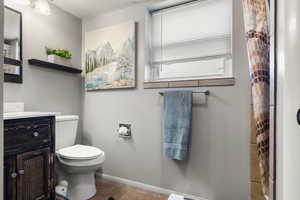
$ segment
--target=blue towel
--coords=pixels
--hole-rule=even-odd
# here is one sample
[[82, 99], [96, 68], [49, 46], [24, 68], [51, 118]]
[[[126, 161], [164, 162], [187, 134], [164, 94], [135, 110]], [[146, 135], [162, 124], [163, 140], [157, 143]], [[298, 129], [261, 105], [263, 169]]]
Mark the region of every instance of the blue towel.
[[180, 160], [185, 160], [188, 156], [190, 139], [192, 124], [192, 91], [166, 91], [164, 94], [164, 152], [167, 158], [171, 159]]

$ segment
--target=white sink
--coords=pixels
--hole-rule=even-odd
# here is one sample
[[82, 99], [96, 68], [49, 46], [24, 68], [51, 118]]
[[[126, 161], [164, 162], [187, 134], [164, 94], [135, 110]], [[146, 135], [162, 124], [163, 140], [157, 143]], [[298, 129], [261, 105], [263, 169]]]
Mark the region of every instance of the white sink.
[[38, 117], [53, 116], [60, 115], [60, 113], [58, 112], [11, 112], [7, 113], [4, 113], [3, 118], [5, 119], [3, 120], [16, 119], [27, 118]]
[[3, 116], [4, 120], [13, 119], [30, 118], [34, 117], [53, 116], [59, 115], [62, 113], [56, 112], [26, 112], [24, 111], [24, 107], [25, 107], [23, 102], [5, 102], [4, 105], [4, 114]]

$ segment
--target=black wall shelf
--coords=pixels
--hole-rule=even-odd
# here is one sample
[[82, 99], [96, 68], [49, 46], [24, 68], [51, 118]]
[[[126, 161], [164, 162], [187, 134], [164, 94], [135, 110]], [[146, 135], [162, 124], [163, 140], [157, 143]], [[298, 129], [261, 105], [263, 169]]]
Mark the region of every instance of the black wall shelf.
[[11, 59], [13, 58], [4, 57], [4, 64], [14, 65], [19, 66], [21, 66], [22, 62], [21, 60]]
[[22, 60], [17, 60], [12, 58], [4, 57], [4, 64], [10, 65], [19, 66], [20, 70], [20, 74], [19, 75], [15, 74], [4, 73], [4, 81], [6, 82], [17, 83], [21, 83], [23, 82], [23, 78], [22, 74], [23, 74], [22, 64]]
[[82, 73], [82, 70], [67, 66], [57, 64], [48, 62], [46, 61], [35, 59], [29, 59], [28, 62], [30, 65], [34, 65], [35, 66], [47, 68], [63, 71], [73, 73]]

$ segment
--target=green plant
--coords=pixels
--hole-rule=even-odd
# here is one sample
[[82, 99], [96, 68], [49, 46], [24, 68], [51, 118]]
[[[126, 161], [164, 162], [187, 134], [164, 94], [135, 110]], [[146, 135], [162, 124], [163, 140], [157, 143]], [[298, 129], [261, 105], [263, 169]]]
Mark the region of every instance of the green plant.
[[61, 49], [54, 49], [46, 47], [46, 54], [49, 55], [55, 55], [59, 56], [63, 58], [70, 59], [72, 58], [72, 54], [67, 50]]

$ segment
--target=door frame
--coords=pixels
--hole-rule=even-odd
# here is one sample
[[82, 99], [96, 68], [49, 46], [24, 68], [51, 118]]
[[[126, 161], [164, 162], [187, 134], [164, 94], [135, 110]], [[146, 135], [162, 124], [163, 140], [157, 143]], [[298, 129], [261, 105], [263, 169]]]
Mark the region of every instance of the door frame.
[[270, 160], [270, 177], [269, 181], [270, 187], [270, 200], [277, 200], [276, 189], [276, 179], [277, 169], [276, 165], [277, 161], [276, 157], [277, 155], [277, 147], [276, 124], [277, 116], [276, 118], [277, 108], [277, 58], [277, 51], [276, 53], [277, 45], [277, 17], [276, 13], [277, 9], [277, 0], [269, 0], [269, 4], [270, 9], [269, 13], [270, 33], [270, 150], [269, 154]]
[[[3, 181], [4, 177], [3, 174], [4, 154], [3, 135], [4, 135], [3, 128], [3, 106], [0, 106], [0, 121], [2, 121], [2, 123], [0, 123], [0, 133], [3, 133], [1, 134], [0, 135], [0, 185], [4, 186], [3, 185]], [[3, 105], [3, 76], [4, 78], [3, 69], [3, 61], [4, 63], [3, 56], [3, 33], [4, 35], [3, 31], [0, 31], [0, 75], [0, 105]], [[4, 28], [4, 1], [0, 1], [0, 30], [3, 30]], [[3, 192], [3, 187], [0, 187], [0, 200], [3, 200], [4, 193]]]

